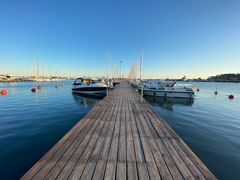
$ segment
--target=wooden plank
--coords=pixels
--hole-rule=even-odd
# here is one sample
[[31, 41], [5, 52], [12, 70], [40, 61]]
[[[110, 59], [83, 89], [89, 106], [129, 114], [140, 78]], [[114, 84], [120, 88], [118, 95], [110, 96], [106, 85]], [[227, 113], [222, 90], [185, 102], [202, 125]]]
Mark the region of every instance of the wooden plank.
[[108, 155], [110, 150], [111, 143], [113, 138], [114, 129], [115, 131], [119, 126], [117, 124], [117, 116], [119, 108], [119, 103], [121, 102], [117, 101], [116, 100], [117, 104], [117, 105], [114, 109], [113, 115], [111, 119], [110, 126], [108, 133], [106, 136], [106, 138], [104, 140], [103, 146], [101, 150], [101, 152], [98, 159], [101, 160], [106, 160], [108, 159]]
[[116, 161], [108, 161], [107, 164], [105, 173], [104, 180], [115, 180], [116, 172]]
[[194, 178], [188, 168], [181, 159], [178, 154], [174, 149], [169, 142], [168, 138], [163, 138], [162, 141], [169, 153], [169, 154], [172, 158], [175, 163], [175, 164], [180, 172], [184, 179], [194, 179]]
[[134, 110], [135, 116], [136, 117], [138, 121], [136, 122], [139, 122], [139, 130], [141, 127], [141, 131], [138, 132], [142, 133], [142, 136], [152, 137], [152, 135], [145, 121], [146, 121], [146, 120], [144, 116], [144, 110], [141, 110], [139, 107], [138, 103], [134, 103], [133, 108], [134, 106]]
[[[166, 158], [166, 161], [168, 164], [172, 174], [174, 173], [174, 178], [175, 176], [179, 178], [181, 177], [177, 170], [177, 169], [178, 168], [182, 175], [185, 178], [183, 179], [188, 179], [193, 178], [193, 177], [186, 166], [185, 165], [177, 154], [167, 142], [167, 138], [163, 138], [164, 143], [166, 147], [166, 151], [167, 149], [169, 152], [169, 158]], [[141, 123], [142, 121], [144, 128], [145, 126], [144, 130], [146, 130], [150, 127], [146, 125], [148, 124], [146, 123], [145, 125], [145, 121], [143, 117]], [[174, 166], [172, 162], [172, 158], [176, 165], [176, 166], [177, 168], [173, 167], [170, 166]], [[146, 113], [145, 116], [146, 118]], [[140, 110], [139, 108], [138, 110]]]
[[87, 163], [87, 161], [82, 161], [76, 165], [75, 171], [73, 171], [68, 179], [71, 180], [75, 180], [80, 178], [85, 167]]
[[172, 179], [172, 177], [164, 159], [161, 153], [158, 148], [157, 143], [156, 145], [155, 139], [151, 138], [153, 139], [149, 139], [149, 144], [152, 150], [154, 158], [156, 162], [156, 164], [158, 168], [161, 178], [162, 179], [169, 180], [167, 179]]
[[[75, 153], [76, 155], [75, 160], [79, 159], [81, 163], [81, 159], [86, 160], [88, 160], [89, 157], [95, 143], [99, 135], [99, 133], [101, 133], [101, 130], [100, 129], [102, 129], [104, 121], [105, 122], [106, 116], [107, 118], [109, 111], [108, 113], [106, 113], [103, 119], [105, 120], [103, 121], [100, 121], [101, 124], [98, 123], [96, 130], [97, 129], [99, 129], [100, 131], [96, 131], [92, 133], [89, 132], [89, 134], [85, 139], [88, 144], [89, 145], [84, 147], [84, 143], [82, 147], [79, 147], [77, 152]], [[75, 171], [75, 169], [72, 170]], [[98, 132], [97, 134], [95, 133]], [[110, 110], [111, 110], [110, 108], [109, 112]], [[92, 134], [94, 135], [91, 135]]]
[[159, 173], [155, 163], [147, 163], [147, 165], [146, 163], [149, 174], [151, 180], [161, 180], [161, 177]]
[[125, 103], [123, 98], [123, 102], [121, 108], [121, 116], [120, 135], [118, 153], [118, 161], [122, 162], [126, 162], [126, 116]]
[[[131, 123], [133, 136], [134, 147], [135, 151], [136, 161], [139, 162], [146, 162], [145, 160], [144, 153], [141, 143], [139, 135], [139, 133], [136, 121], [134, 112], [133, 111], [132, 106], [133, 105], [129, 106], [129, 110], [131, 114], [130, 115], [131, 119]], [[133, 104], [133, 103], [134, 102], [130, 103]]]
[[116, 180], [126, 180], [127, 179], [126, 172], [126, 162], [118, 162], [117, 165], [117, 167]]
[[144, 119], [143, 123], [145, 123], [145, 127], [146, 127], [150, 130], [148, 130], [151, 134], [151, 136], [155, 138], [164, 137], [164, 135], [162, 131], [157, 132], [157, 131], [152, 122], [151, 121], [151, 114], [150, 116], [149, 111], [147, 111], [144, 107], [142, 103], [137, 104], [138, 106], [139, 111], [141, 111], [143, 113]]
[[106, 166], [106, 161], [99, 160], [98, 162], [97, 160], [97, 164], [93, 175], [92, 180], [100, 180], [104, 179], [104, 175]]
[[[110, 127], [106, 138], [105, 139], [104, 144], [102, 148], [101, 152], [99, 156], [99, 160], [101, 161], [98, 161], [96, 169], [94, 173], [93, 179], [103, 179], [105, 171], [105, 168], [107, 164], [106, 160], [108, 159], [108, 154], [110, 150], [111, 141], [113, 137], [114, 128], [116, 124], [117, 119], [116, 117], [118, 113], [119, 107], [119, 101], [117, 101], [117, 105], [114, 110]], [[103, 160], [105, 161], [102, 161]]]
[[110, 150], [108, 158], [108, 160], [114, 161], [114, 160], [116, 161], [117, 160], [118, 148], [118, 143], [120, 134], [121, 118], [121, 105], [122, 101], [121, 99], [119, 103], [120, 109], [119, 107], [117, 115], [116, 119], [117, 118], [115, 127], [114, 132], [111, 143]]
[[[90, 162], [88, 161], [82, 174], [81, 179], [84, 180], [91, 180], [95, 169], [96, 164], [96, 160], [95, 162]], [[81, 177], [76, 177], [78, 179]]]
[[127, 175], [129, 180], [137, 180], [138, 179], [138, 175], [137, 171], [136, 162], [127, 162]]
[[131, 121], [130, 110], [129, 105], [130, 107], [129, 100], [128, 103], [126, 107], [126, 128], [127, 144], [127, 162], [135, 162], [136, 160], [134, 145], [133, 137], [132, 128]]
[[166, 164], [173, 178], [182, 179], [183, 179], [182, 176], [174, 162], [169, 153], [165, 147], [162, 141], [160, 140], [162, 139], [157, 139], [156, 142], [159, 149]]
[[[102, 143], [106, 137], [107, 132], [109, 131], [110, 121], [114, 112], [115, 108], [116, 107], [111, 106], [110, 112], [104, 117], [104, 122], [105, 122], [104, 126], [99, 132], [95, 130], [95, 136], [92, 137], [88, 146], [85, 150], [82, 156], [84, 157], [82, 158], [88, 159], [91, 153], [92, 157], [91, 159], [93, 159], [97, 160], [100, 153], [101, 148], [102, 144]], [[92, 144], [90, 143], [93, 142]], [[95, 146], [93, 145], [96, 144]], [[93, 153], [92, 151], [93, 148]]]
[[137, 163], [138, 172], [139, 178], [138, 176], [139, 180], [150, 180], [149, 173], [148, 175], [148, 170], [146, 164], [147, 163]]
[[[64, 168], [57, 174], [59, 174], [58, 177], [60, 179], [64, 179], [69, 176], [72, 171], [75, 167], [82, 154], [85, 149], [86, 146], [89, 142], [90, 137], [91, 139], [93, 132], [94, 134], [95, 129], [100, 128], [99, 122], [101, 122], [101, 117], [99, 117], [94, 123], [94, 124], [91, 129], [86, 131], [86, 135], [81, 137], [84, 139], [77, 141], [81, 144], [78, 145], [76, 150], [72, 152], [72, 156], [70, 158], [66, 165], [66, 162]], [[54, 171], [52, 172], [56, 175], [59, 168], [57, 168], [54, 173]], [[109, 109], [106, 111], [108, 112], [111, 110]], [[52, 176], [48, 176], [51, 177], [56, 176], [54, 175]], [[107, 113], [103, 115], [106, 116]]]

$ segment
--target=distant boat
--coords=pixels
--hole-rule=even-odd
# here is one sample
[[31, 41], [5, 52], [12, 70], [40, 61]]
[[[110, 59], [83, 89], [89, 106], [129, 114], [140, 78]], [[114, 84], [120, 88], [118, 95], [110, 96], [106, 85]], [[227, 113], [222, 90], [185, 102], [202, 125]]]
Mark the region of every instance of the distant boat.
[[115, 79], [112, 83], [114, 87], [118, 85], [119, 83], [120, 85], [120, 81], [116, 80]]
[[133, 80], [132, 82], [131, 80], [131, 84], [133, 88], [138, 88], [140, 84], [140, 80]]
[[147, 80], [149, 81], [142, 82], [138, 89], [141, 91], [142, 84], [143, 86], [143, 94], [148, 96], [161, 97], [181, 98], [187, 98], [191, 99], [194, 98], [194, 93], [193, 88], [185, 86], [178, 86], [174, 85], [177, 83], [174, 81], [170, 81], [152, 80]]
[[83, 77], [81, 78], [77, 78], [73, 84], [72, 91], [74, 93], [76, 93], [88, 95], [105, 96], [107, 93], [108, 88], [109, 90], [109, 86], [104, 83], [104, 80], [100, 79], [88, 78]]

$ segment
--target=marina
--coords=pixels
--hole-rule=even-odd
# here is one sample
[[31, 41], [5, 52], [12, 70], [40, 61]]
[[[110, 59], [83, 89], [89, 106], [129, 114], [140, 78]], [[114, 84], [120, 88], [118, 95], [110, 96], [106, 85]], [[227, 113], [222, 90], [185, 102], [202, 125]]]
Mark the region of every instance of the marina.
[[231, 0], [227, 1], [168, 1], [162, 0], [152, 1], [30, 1], [13, 0], [0, 2], [0, 136], [0, 180], [61, 180], [104, 180], [191, 180], [196, 179], [209, 180], [240, 180], [240, 58], [239, 13], [240, 1]]
[[216, 179], [215, 177], [194, 153], [188, 147], [174, 131], [152, 110], [150, 106], [145, 100], [141, 101], [140, 95], [127, 83], [123, 83], [102, 100], [47, 153], [20, 179], [116, 179], [191, 179]]

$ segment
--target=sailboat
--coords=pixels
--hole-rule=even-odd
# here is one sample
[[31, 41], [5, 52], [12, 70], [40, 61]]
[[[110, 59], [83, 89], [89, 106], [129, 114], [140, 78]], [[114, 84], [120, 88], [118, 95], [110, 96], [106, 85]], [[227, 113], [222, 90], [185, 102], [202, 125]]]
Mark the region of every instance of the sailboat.
[[35, 75], [30, 77], [26, 79], [27, 81], [40, 82], [44, 82], [57, 81], [61, 81], [66, 79], [64, 79], [56, 76], [50, 77], [42, 76], [38, 75], [40, 74], [39, 71], [40, 73], [39, 68], [39, 62], [37, 58], [36, 63], [35, 65], [34, 63], [35, 69], [34, 67], [35, 71]]

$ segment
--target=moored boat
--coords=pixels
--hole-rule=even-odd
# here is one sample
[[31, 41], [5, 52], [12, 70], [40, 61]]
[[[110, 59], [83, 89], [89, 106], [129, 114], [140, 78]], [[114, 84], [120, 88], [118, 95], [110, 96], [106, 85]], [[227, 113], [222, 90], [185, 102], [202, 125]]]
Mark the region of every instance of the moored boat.
[[74, 93], [89, 95], [101, 96], [105, 96], [107, 93], [108, 88], [109, 90], [109, 86], [104, 83], [104, 80], [100, 79], [88, 78], [82, 77], [84, 78], [77, 78], [73, 84], [72, 91]]
[[[181, 98], [187, 98], [191, 99], [194, 98], [194, 93], [193, 88], [192, 88], [188, 86], [184, 86], [176, 85], [176, 81], [169, 81], [153, 80], [149, 80], [142, 83], [143, 85], [143, 94], [148, 96], [161, 97]], [[141, 86], [142, 86], [141, 84], [138, 89], [141, 90]]]

